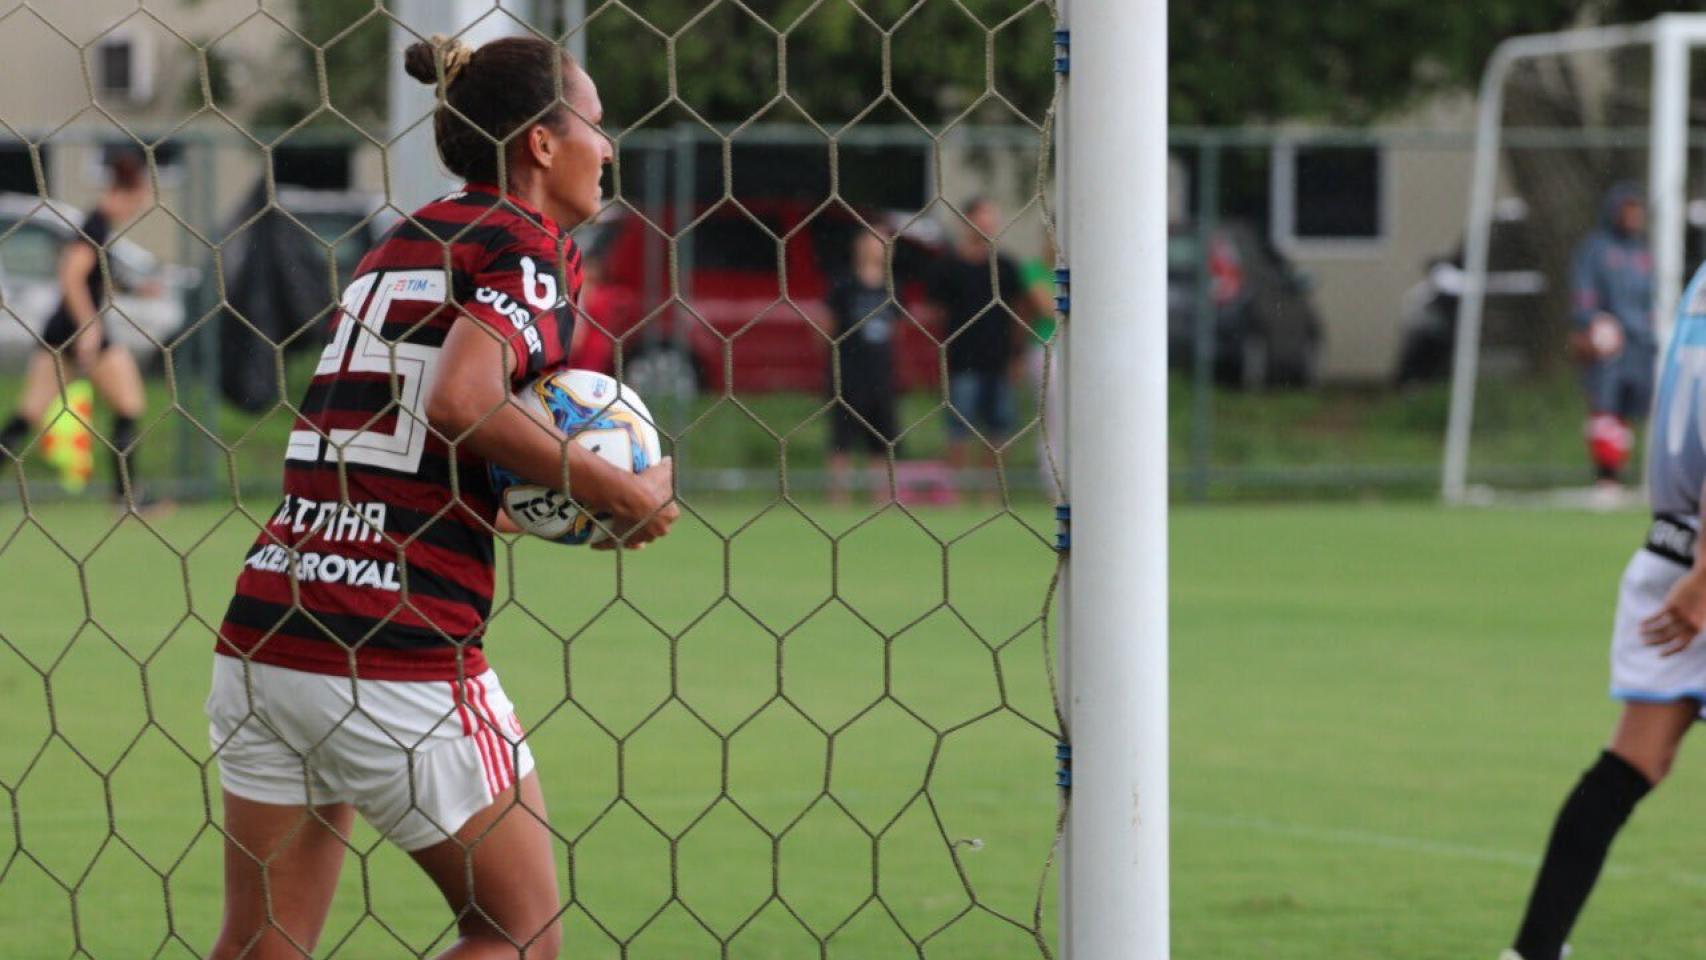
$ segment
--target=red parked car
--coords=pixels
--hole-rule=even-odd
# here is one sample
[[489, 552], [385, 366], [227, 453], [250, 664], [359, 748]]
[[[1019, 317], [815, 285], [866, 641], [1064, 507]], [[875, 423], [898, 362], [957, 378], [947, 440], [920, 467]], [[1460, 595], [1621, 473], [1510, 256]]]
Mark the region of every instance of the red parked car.
[[[582, 306], [602, 331], [590, 331], [574, 362], [611, 370], [618, 341], [623, 355], [625, 378], [643, 393], [700, 389], [720, 392], [731, 386], [740, 393], [787, 391], [824, 393], [828, 374], [827, 354], [835, 326], [824, 301], [833, 278], [847, 268], [852, 236], [861, 226], [848, 209], [834, 205], [818, 210], [803, 202], [781, 200], [703, 205], [678, 245], [681, 300], [671, 298], [669, 234], [675, 232], [674, 217], [667, 211], [652, 218], [656, 226], [625, 209], [582, 232], [589, 265]], [[894, 271], [899, 300], [915, 322], [902, 325], [897, 342], [896, 384], [903, 391], [937, 384], [941, 351], [923, 294], [923, 272], [937, 249], [932, 221], [911, 227], [895, 244]]]

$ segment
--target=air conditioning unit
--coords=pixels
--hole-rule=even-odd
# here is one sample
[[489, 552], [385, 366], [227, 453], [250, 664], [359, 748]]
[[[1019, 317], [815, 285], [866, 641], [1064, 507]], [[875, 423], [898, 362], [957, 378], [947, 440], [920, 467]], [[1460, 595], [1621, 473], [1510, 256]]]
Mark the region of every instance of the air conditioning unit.
[[92, 49], [92, 69], [98, 93], [105, 99], [124, 103], [141, 104], [151, 100], [155, 91], [155, 66], [152, 45], [144, 34], [120, 30], [103, 37]]

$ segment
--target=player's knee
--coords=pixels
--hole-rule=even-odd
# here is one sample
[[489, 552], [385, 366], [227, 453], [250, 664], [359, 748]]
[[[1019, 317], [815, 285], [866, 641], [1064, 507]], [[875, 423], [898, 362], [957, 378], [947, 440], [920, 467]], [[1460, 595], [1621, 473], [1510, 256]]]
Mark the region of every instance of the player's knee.
[[1640, 750], [1623, 748], [1613, 749], [1614, 753], [1647, 780], [1650, 785], [1656, 787], [1667, 777], [1673, 766], [1677, 750], [1654, 747]]
[[527, 944], [522, 956], [527, 960], [557, 960], [562, 948], [562, 932], [560, 920], [554, 915], [544, 926], [534, 940]]
[[223, 929], [208, 955], [209, 960], [303, 960], [308, 957], [315, 944], [312, 940], [298, 945], [269, 927], [258, 930], [238, 931], [228, 927]]
[[522, 919], [513, 921], [501, 930], [486, 920], [464, 922], [462, 933], [465, 940], [484, 941], [493, 955], [513, 956], [521, 960], [558, 960], [562, 945], [562, 931], [560, 919], [554, 914], [546, 914], [535, 920]]

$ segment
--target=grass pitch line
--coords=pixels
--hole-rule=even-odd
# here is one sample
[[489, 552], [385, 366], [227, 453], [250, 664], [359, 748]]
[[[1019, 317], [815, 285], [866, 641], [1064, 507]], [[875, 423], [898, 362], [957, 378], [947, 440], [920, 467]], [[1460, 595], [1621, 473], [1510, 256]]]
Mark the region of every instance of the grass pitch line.
[[[1322, 827], [1250, 817], [1173, 811], [1177, 821], [1336, 844], [1360, 846], [1533, 869], [1539, 866], [1538, 853], [1521, 853], [1476, 845], [1434, 840], [1427, 838], [1342, 828]], [[1606, 865], [1604, 872], [1606, 876], [1659, 878], [1693, 887], [1706, 889], [1706, 875], [1681, 871], [1653, 871], [1612, 863]]]

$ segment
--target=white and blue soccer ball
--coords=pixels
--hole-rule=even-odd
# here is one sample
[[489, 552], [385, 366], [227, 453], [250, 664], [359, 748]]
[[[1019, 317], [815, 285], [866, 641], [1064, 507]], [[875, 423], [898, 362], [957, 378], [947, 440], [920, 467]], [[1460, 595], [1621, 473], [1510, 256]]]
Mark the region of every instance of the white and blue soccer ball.
[[[551, 421], [574, 441], [615, 466], [639, 473], [660, 461], [661, 453], [659, 436], [649, 411], [636, 393], [609, 376], [588, 370], [569, 370], [540, 377], [516, 393], [516, 400], [531, 412]], [[559, 490], [528, 483], [509, 470], [490, 463], [491, 480], [505, 514], [525, 533], [568, 545], [594, 544], [608, 538], [609, 514], [589, 515]]]

